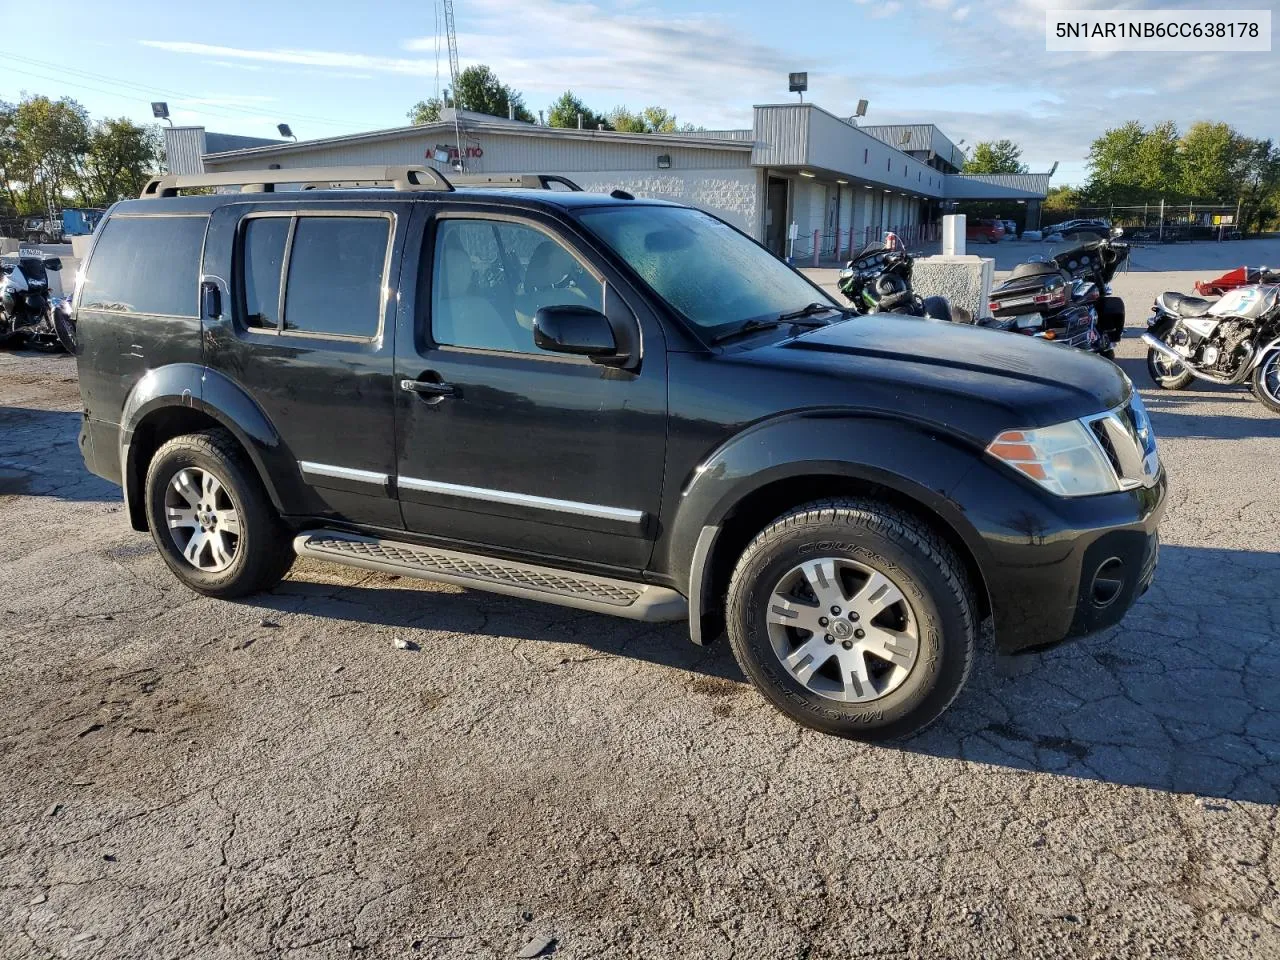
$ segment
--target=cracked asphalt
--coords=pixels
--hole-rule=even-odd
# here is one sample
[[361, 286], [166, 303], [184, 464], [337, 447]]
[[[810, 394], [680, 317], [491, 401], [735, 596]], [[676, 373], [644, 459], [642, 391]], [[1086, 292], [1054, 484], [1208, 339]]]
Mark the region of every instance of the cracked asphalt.
[[[513, 957], [531, 942], [552, 937], [552, 956], [570, 958], [1070, 957], [1269, 958], [1280, 956], [1280, 505], [1280, 424], [1242, 389], [1151, 390], [1137, 340], [1123, 342], [1120, 361], [1147, 397], [1172, 487], [1156, 584], [1119, 627], [1039, 655], [999, 663], [985, 653], [955, 708], [926, 735], [890, 748], [846, 742], [794, 727], [747, 687], [725, 644], [703, 651], [688, 644], [682, 626], [653, 626], [315, 563], [300, 563], [277, 591], [232, 604], [197, 597], [172, 579], [145, 535], [130, 531], [115, 488], [85, 473], [76, 448], [79, 402], [73, 360], [29, 351], [0, 354], [0, 958]], [[1158, 249], [1115, 283], [1137, 329], [1155, 291], [1187, 288], [1209, 268], [1160, 273]]]

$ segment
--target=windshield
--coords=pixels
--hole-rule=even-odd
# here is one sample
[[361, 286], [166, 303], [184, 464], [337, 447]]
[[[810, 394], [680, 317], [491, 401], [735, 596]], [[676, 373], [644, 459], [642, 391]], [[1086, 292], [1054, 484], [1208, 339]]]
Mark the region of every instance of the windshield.
[[579, 214], [580, 220], [636, 271], [661, 298], [711, 338], [739, 326], [748, 319], [771, 319], [817, 302], [839, 309], [828, 296], [761, 247], [727, 225], [699, 211], [688, 208], [649, 205], [621, 206], [588, 209]]

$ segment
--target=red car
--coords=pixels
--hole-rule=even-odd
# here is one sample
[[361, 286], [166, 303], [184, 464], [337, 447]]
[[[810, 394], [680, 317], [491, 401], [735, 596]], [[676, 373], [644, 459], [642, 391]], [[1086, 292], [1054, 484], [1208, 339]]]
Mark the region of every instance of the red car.
[[997, 243], [1004, 238], [1006, 231], [1002, 221], [988, 219], [984, 220], [968, 220], [966, 230], [966, 241], [985, 241], [991, 243]]

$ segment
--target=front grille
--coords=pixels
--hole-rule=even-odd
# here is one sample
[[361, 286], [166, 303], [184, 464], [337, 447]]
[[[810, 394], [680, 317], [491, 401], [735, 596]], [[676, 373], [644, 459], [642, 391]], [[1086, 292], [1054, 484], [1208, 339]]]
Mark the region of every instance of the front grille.
[[1128, 489], [1154, 484], [1160, 472], [1154, 434], [1139, 395], [1134, 391], [1129, 402], [1104, 414], [1089, 418], [1085, 422], [1114, 469], [1122, 487]]

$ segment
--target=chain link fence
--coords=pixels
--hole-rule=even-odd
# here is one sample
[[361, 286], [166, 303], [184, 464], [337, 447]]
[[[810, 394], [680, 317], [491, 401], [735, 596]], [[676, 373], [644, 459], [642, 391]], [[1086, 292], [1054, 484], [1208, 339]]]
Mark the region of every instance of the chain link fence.
[[1164, 201], [1139, 205], [1112, 205], [1046, 209], [1041, 213], [1042, 231], [1047, 237], [1055, 226], [1074, 220], [1100, 220], [1124, 228], [1128, 238], [1140, 242], [1172, 242], [1196, 240], [1232, 240], [1241, 238], [1239, 205], [1189, 202], [1169, 203]]

